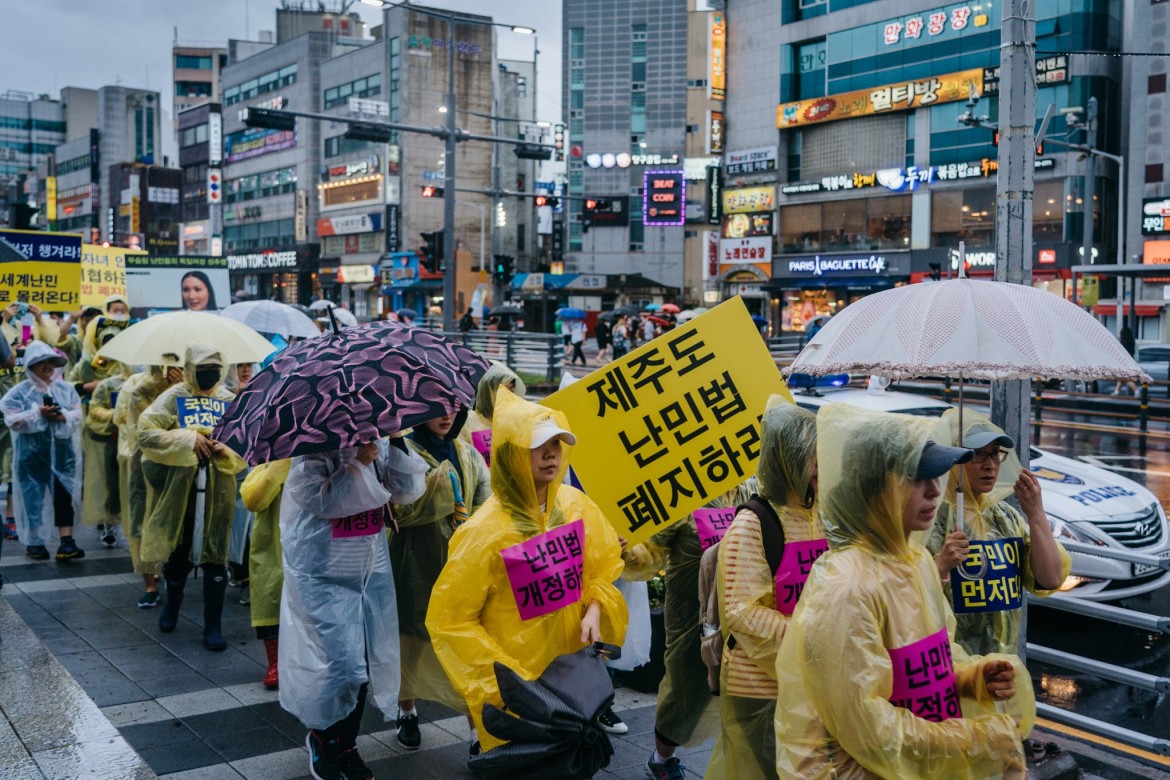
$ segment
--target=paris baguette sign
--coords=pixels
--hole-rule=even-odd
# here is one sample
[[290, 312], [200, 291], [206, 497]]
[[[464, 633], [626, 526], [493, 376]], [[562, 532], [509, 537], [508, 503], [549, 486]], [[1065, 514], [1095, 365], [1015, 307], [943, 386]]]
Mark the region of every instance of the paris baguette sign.
[[908, 252], [896, 253], [847, 254], [787, 256], [775, 258], [773, 265], [773, 276], [780, 278], [866, 277], [909, 276], [910, 258]]

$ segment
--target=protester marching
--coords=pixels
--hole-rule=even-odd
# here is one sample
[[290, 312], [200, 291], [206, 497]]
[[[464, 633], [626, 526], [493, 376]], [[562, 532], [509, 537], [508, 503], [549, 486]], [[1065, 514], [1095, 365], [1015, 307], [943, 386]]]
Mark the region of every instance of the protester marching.
[[[238, 586], [267, 665], [257, 679], [302, 726], [310, 775], [319, 780], [373, 778], [359, 742], [365, 712], [376, 709], [406, 751], [426, 744], [419, 708], [434, 702], [467, 719], [467, 767], [480, 778], [590, 777], [609, 765], [621, 726], [609, 664], [651, 632], [647, 609], [630, 609], [630, 582], [663, 579], [665, 639], [653, 732], [645, 737], [644, 773], [655, 780], [683, 780], [687, 747], [715, 738], [707, 778], [1024, 777], [1036, 707], [1029, 677], [1015, 653], [1020, 630], [1019, 599], [993, 611], [965, 608], [952, 576], [971, 579], [971, 549], [1018, 561], [1007, 589], [1047, 596], [1069, 575], [1069, 554], [1051, 537], [1037, 481], [1014, 460], [1014, 441], [980, 415], [931, 419], [829, 406], [817, 415], [796, 406], [745, 306], [737, 300], [683, 319], [670, 310], [613, 315], [596, 332], [601, 366], [535, 403], [522, 373], [465, 347], [466, 334], [439, 334], [405, 320], [349, 325], [329, 303], [304, 311], [271, 301], [219, 307], [230, 298], [217, 271], [173, 268], [138, 260], [152, 280], [135, 295], [117, 289], [54, 320], [35, 304], [13, 303], [3, 310], [3, 382], [0, 478], [10, 483], [11, 529], [29, 558], [82, 567], [90, 543], [128, 549], [142, 610], [157, 609], [157, 631], [186, 642], [182, 608], [193, 574], [202, 577], [202, 618], [193, 641], [219, 653], [239, 637], [226, 637], [222, 621], [230, 585]], [[585, 312], [559, 309], [573, 363], [585, 362]], [[1014, 491], [1020, 511], [1003, 502]]]

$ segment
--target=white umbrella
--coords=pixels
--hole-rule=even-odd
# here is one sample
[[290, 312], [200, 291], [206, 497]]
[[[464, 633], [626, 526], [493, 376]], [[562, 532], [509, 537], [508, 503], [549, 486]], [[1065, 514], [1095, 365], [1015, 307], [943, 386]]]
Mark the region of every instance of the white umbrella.
[[163, 355], [173, 354], [182, 358], [189, 343], [203, 342], [217, 349], [228, 363], [260, 362], [276, 348], [252, 328], [236, 320], [206, 312], [194, 311], [176, 311], [153, 316], [128, 327], [99, 350], [98, 355], [130, 364], [159, 365], [164, 363]]
[[313, 302], [307, 307], [312, 311], [320, 311], [336, 306], [333, 302], [323, 299], [318, 300]]
[[293, 337], [308, 338], [319, 336], [320, 332], [313, 320], [295, 308], [286, 304], [268, 300], [234, 303], [220, 312], [221, 316], [226, 317], [242, 322], [262, 334], [278, 334], [287, 338]]

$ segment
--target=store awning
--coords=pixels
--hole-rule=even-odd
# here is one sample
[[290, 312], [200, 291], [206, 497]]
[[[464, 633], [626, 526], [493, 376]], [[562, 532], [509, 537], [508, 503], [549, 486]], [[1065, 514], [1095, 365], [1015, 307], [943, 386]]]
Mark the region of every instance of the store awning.
[[[1135, 307], [1137, 316], [1147, 317], [1158, 316], [1165, 304], [1139, 304]], [[1094, 314], [1105, 316], [1115, 316], [1117, 312], [1117, 304], [1096, 304], [1092, 310]], [[1131, 304], [1123, 304], [1123, 316], [1128, 316], [1131, 312]]]

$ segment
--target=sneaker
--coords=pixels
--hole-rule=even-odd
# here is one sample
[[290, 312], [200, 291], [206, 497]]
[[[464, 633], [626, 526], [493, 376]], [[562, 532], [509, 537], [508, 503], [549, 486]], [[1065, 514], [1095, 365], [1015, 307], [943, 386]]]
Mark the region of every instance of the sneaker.
[[250, 587], [245, 586], [242, 590], [239, 602], [242, 605], [250, 605], [251, 602], [250, 597]]
[[346, 780], [373, 780], [374, 776], [371, 769], [366, 765], [355, 747], [341, 751], [339, 760], [341, 771]]
[[400, 745], [409, 750], [415, 750], [419, 748], [421, 744], [421, 734], [419, 726], [419, 720], [417, 712], [407, 716], [399, 715], [397, 719], [397, 740]]
[[85, 554], [83, 550], [78, 547], [72, 537], [68, 537], [59, 545], [56, 555], [56, 560], [71, 560], [84, 558]]
[[480, 741], [477, 739], [471, 743], [469, 750], [469, 759], [480, 755], [481, 751], [481, 746]]
[[340, 763], [340, 751], [337, 739], [323, 740], [316, 732], [311, 730], [306, 737], [306, 746], [309, 752], [310, 774], [316, 780], [344, 780]]
[[17, 541], [18, 539], [15, 522], [13, 519], [7, 519], [3, 525], [3, 534], [5, 539], [13, 541]]
[[115, 546], [117, 541], [115, 531], [116, 526], [112, 525], [109, 525], [105, 527], [100, 540], [106, 546], [111, 548]]
[[137, 607], [140, 609], [150, 609], [158, 606], [161, 598], [159, 593], [156, 591], [154, 592], [145, 592], [137, 602]]
[[613, 712], [612, 708], [607, 708], [607, 710], [599, 716], [598, 723], [603, 730], [611, 734], [626, 734], [629, 730], [628, 726]]
[[685, 776], [685, 768], [677, 757], [672, 757], [661, 763], [655, 763], [653, 753], [646, 766], [646, 775], [654, 780], [684, 780]]
[[44, 545], [30, 545], [26, 547], [26, 555], [35, 560], [45, 560], [49, 559], [50, 555], [47, 549]]

